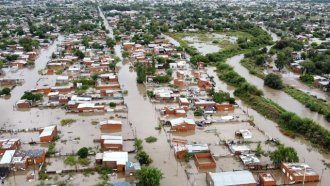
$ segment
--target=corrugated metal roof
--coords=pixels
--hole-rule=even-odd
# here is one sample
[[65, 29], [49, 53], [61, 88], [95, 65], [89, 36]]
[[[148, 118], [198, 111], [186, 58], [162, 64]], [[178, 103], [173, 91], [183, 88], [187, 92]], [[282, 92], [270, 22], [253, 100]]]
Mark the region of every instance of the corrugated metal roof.
[[210, 172], [208, 173], [212, 179], [214, 183], [214, 186], [229, 186], [233, 185], [252, 184], [256, 184], [256, 182], [251, 172], [249, 171], [230, 171], [228, 172], [220, 172], [214, 173]]

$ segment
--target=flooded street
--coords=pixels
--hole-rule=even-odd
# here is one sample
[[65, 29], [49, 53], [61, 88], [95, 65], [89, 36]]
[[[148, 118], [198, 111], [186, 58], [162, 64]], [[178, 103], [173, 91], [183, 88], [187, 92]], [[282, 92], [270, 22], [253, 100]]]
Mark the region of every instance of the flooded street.
[[[16, 128], [22, 129], [23, 128], [28, 128], [32, 126], [25, 123], [33, 119], [31, 117], [31, 112], [27, 112], [15, 111], [14, 108], [15, 102], [19, 100], [25, 91], [29, 91], [35, 88], [37, 82], [42, 76], [37, 71], [44, 69], [51, 56], [53, 52], [55, 52], [59, 43], [64, 40], [64, 36], [60, 35], [57, 40], [52, 43], [47, 49], [41, 49], [40, 54], [36, 60], [34, 68], [25, 68], [16, 72], [17, 73], [7, 74], [12, 78], [19, 78], [25, 80], [22, 86], [17, 86], [12, 90], [11, 95], [9, 99], [0, 99], [0, 105], [1, 103], [0, 111], [1, 115], [0, 124], [1, 128], [7, 125], [16, 125], [15, 129]], [[21, 123], [16, 123], [18, 119]], [[50, 123], [46, 123], [44, 126], [48, 125]]]
[[[249, 106], [245, 104], [239, 100], [237, 101], [241, 108], [246, 109], [250, 116], [252, 116], [256, 125], [256, 127], [264, 131], [266, 135], [272, 138], [278, 138], [281, 143], [287, 146], [294, 147], [298, 154], [301, 162], [305, 162], [313, 167], [313, 169], [317, 171], [320, 175], [323, 173], [322, 181], [320, 183], [308, 184], [313, 185], [325, 186], [330, 184], [330, 177], [324, 175], [330, 175], [330, 170], [324, 165], [323, 161], [328, 162], [330, 161], [330, 154], [327, 154], [319, 152], [318, 149], [312, 147], [310, 143], [303, 139], [298, 138], [294, 139], [287, 136], [280, 132], [278, 125], [274, 122], [264, 117], [254, 110], [247, 107]], [[215, 73], [216, 67], [208, 67], [208, 74], [215, 77], [214, 80], [216, 84], [216, 88], [229, 92], [233, 94], [234, 89], [223, 82], [218, 78], [216, 72]], [[239, 56], [238, 56], [228, 59], [229, 64], [232, 59], [236, 61]]]
[[[188, 184], [187, 177], [182, 166], [176, 162], [173, 150], [167, 142], [168, 136], [164, 131], [154, 129], [159, 125], [158, 114], [155, 106], [151, 104], [146, 96], [146, 91], [144, 85], [138, 85], [136, 82], [136, 73], [129, 70], [129, 64], [124, 65], [120, 63], [116, 66], [120, 69], [118, 75], [121, 88], [128, 91], [128, 95], [123, 98], [128, 108], [128, 120], [131, 122], [137, 138], [143, 139], [150, 136], [154, 136], [157, 137], [157, 142], [150, 144], [144, 142], [143, 145], [144, 150], [148, 153], [153, 160], [152, 166], [160, 168], [164, 174], [164, 179], [161, 180], [161, 185], [177, 185], [177, 183], [182, 183], [182, 185]], [[113, 37], [111, 28], [103, 15], [102, 11], [100, 11], [105, 25], [108, 30], [111, 30], [108, 36]], [[121, 46], [117, 44], [115, 47], [115, 54], [122, 59], [121, 52]]]
[[234, 68], [235, 71], [243, 77], [250, 83], [263, 91], [265, 97], [272, 100], [288, 111], [293, 112], [300, 116], [311, 118], [322, 126], [329, 130], [330, 130], [330, 126], [329, 122], [326, 121], [323, 115], [311, 111], [302, 104], [281, 90], [276, 90], [268, 87], [264, 85], [264, 80], [249, 73], [249, 72], [245, 67], [240, 64], [240, 61], [244, 58], [244, 54], [241, 54], [233, 57], [227, 60], [227, 63]]

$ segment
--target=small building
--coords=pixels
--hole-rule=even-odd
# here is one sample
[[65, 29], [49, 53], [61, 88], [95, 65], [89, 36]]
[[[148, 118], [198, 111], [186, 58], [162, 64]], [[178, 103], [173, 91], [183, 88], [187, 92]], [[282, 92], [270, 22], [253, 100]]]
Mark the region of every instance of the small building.
[[40, 136], [39, 134], [40, 142], [51, 142], [56, 136], [57, 138], [57, 126], [55, 125], [51, 126], [49, 126], [41, 129], [39, 130]]
[[180, 106], [189, 106], [190, 103], [187, 98], [183, 98], [181, 97], [180, 96], [179, 101]]
[[250, 152], [251, 150], [247, 145], [241, 144], [228, 144], [228, 146], [231, 152], [236, 155], [246, 154]]
[[216, 167], [216, 162], [214, 158], [210, 152], [205, 152], [207, 153], [195, 153], [193, 157], [194, 157], [195, 164], [198, 169], [215, 169]]
[[139, 162], [135, 162], [127, 161], [125, 167], [125, 175], [127, 176], [131, 176], [135, 174], [136, 172], [137, 171], [141, 169], [141, 166]]
[[255, 186], [258, 184], [257, 183], [254, 178], [252, 173], [250, 171], [246, 171], [245, 170], [241, 171], [235, 171], [221, 172], [211, 173], [213, 172], [208, 172], [206, 175], [206, 181], [208, 186]]
[[291, 182], [289, 183], [300, 183], [304, 181], [305, 182], [318, 182], [320, 179], [318, 174], [308, 165], [304, 163], [281, 163], [281, 165], [280, 166], [282, 171], [285, 175]]
[[271, 173], [260, 173], [258, 177], [259, 179], [260, 185], [263, 186], [276, 186], [276, 181]]
[[177, 158], [182, 159], [184, 158], [186, 153], [192, 154], [204, 152], [210, 152], [209, 146], [206, 144], [176, 144], [178, 145], [173, 145], [175, 154]]
[[11, 162], [13, 157], [16, 150], [9, 150], [5, 151], [5, 152], [0, 161], [0, 167], [9, 167], [11, 166]]
[[246, 129], [239, 129], [241, 130], [237, 130], [235, 133], [235, 135], [239, 135], [240, 136], [244, 139], [251, 139], [252, 137], [252, 132], [250, 130]]
[[100, 126], [102, 130], [117, 129], [121, 129], [122, 127], [122, 121], [116, 120], [105, 120], [107, 121], [102, 121], [100, 122]]
[[121, 136], [102, 135], [101, 138], [101, 146], [103, 150], [122, 151], [123, 147], [123, 137]]
[[223, 103], [219, 104], [217, 103], [215, 106], [215, 107], [217, 111], [234, 111], [235, 109], [235, 107], [231, 104], [227, 103]]
[[106, 151], [108, 152], [98, 153], [96, 155], [96, 163], [99, 163], [106, 167], [110, 168], [115, 169], [119, 172], [124, 172], [125, 167], [128, 160], [128, 153], [126, 152], [112, 152]]
[[21, 143], [20, 139], [14, 138], [16, 139], [1, 139], [0, 142], [0, 155], [4, 154], [6, 152], [4, 151], [11, 150], [18, 150], [20, 148], [21, 144]]
[[195, 121], [192, 119], [184, 118], [180, 117], [182, 118], [178, 118], [167, 121], [168, 124], [170, 124], [172, 130], [177, 131], [183, 132], [190, 131], [195, 131], [195, 127], [196, 127]]
[[32, 101], [30, 100], [23, 99], [25, 100], [20, 100], [16, 102], [16, 107], [19, 109], [25, 109], [33, 107], [32, 106]]

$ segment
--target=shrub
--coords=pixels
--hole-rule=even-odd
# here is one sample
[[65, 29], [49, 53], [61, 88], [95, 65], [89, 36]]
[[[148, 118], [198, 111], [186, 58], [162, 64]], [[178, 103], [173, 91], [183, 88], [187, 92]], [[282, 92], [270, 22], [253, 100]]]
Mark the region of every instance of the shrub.
[[142, 165], [148, 165], [153, 162], [152, 161], [152, 160], [149, 156], [145, 151], [139, 151], [136, 156], [136, 158], [140, 163]]
[[283, 84], [282, 80], [280, 76], [275, 74], [269, 74], [265, 77], [264, 84], [267, 86], [274, 89], [281, 89], [283, 88]]
[[109, 105], [111, 107], [116, 107], [116, 103], [114, 102], [110, 102]]
[[79, 149], [77, 153], [80, 158], [86, 158], [88, 156], [88, 152], [89, 152], [88, 148], [84, 147], [81, 147], [83, 148]]
[[145, 138], [145, 141], [148, 143], [153, 143], [157, 141], [157, 138], [153, 136], [148, 136], [150, 137]]

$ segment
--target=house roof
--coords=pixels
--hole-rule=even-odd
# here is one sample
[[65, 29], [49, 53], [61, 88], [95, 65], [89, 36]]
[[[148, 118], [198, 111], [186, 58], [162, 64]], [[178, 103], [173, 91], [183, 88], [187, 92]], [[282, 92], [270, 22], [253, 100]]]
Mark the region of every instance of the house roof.
[[220, 186], [237, 185], [252, 184], [256, 184], [256, 182], [251, 172], [249, 171], [230, 171], [228, 172], [218, 172], [214, 173], [210, 172], [208, 173], [213, 181], [214, 182], [214, 186]]
[[50, 136], [54, 130], [56, 126], [54, 124], [53, 126], [49, 126], [44, 128], [42, 132], [40, 133], [39, 137], [41, 137]]
[[122, 121], [118, 120], [104, 120], [106, 121], [102, 121], [101, 120], [100, 125], [104, 125], [111, 124], [109, 125], [114, 124], [118, 124], [122, 125]]
[[15, 153], [15, 150], [6, 150], [0, 161], [0, 165], [9, 164], [10, 164]]
[[106, 161], [114, 161], [118, 164], [122, 165], [126, 165], [126, 163], [128, 160], [128, 152], [104, 152], [103, 155], [103, 162]]
[[176, 126], [182, 124], [188, 124], [195, 125], [195, 121], [193, 119], [183, 118], [176, 118], [168, 121], [170, 122], [171, 126]]

